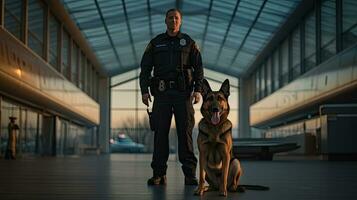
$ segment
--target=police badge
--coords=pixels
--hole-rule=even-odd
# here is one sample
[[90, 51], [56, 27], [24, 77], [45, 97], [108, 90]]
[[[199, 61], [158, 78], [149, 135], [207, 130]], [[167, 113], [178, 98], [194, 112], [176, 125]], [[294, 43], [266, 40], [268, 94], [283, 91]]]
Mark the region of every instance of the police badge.
[[159, 83], [158, 90], [161, 92], [165, 91], [166, 87], [165, 85], [165, 81], [164, 80], [160, 80]]
[[180, 44], [181, 46], [185, 46], [186, 44], [186, 40], [184, 39], [180, 39]]

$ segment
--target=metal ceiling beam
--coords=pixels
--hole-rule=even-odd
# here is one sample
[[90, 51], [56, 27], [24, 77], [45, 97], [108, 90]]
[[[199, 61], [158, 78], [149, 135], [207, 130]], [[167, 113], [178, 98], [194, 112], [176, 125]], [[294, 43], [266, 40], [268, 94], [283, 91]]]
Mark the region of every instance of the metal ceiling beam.
[[240, 2], [240, 0], [237, 0], [235, 7], [230, 20], [229, 23], [229, 24], [226, 30], [223, 41], [220, 46], [217, 56], [215, 60], [216, 60], [215, 65], [217, 65], [219, 57], [220, 57], [222, 50], [227, 38], [229, 32], [234, 19], [236, 15], [237, 10]]
[[[198, 8], [200, 9], [190, 11], [186, 11], [186, 9], [183, 14], [185, 16], [198, 16], [203, 14], [201, 13], [204, 13], [208, 10], [205, 8]], [[152, 7], [151, 10], [152, 14], [156, 14], [161, 15], [163, 14], [163, 11], [160, 9]]]
[[278, 46], [297, 25], [305, 15], [309, 12], [314, 9], [316, 1], [306, 0], [302, 0], [300, 3], [290, 15], [286, 17], [287, 19], [280, 27], [275, 33], [272, 38], [259, 54], [251, 65], [249, 65], [243, 75], [245, 77], [249, 75], [251, 73], [265, 61], [265, 60]]
[[230, 66], [231, 68], [233, 64], [237, 57], [239, 53], [243, 47], [250, 33], [258, 19], [267, 1], [268, 0], [264, 0], [264, 1], [261, 6], [251, 26], [250, 26], [248, 31], [239, 47], [234, 56], [231, 62]]
[[176, 0], [176, 4], [175, 2], [176, 6], [176, 8], [180, 10], [182, 9], [182, 0]]
[[206, 20], [206, 22], [204, 31], [203, 35], [201, 48], [201, 52], [204, 52], [204, 45], [206, 38], [208, 26], [209, 20], [211, 13], [212, 8], [213, 0], [211, 0], [210, 3], [208, 13]]
[[105, 21], [100, 7], [97, 0], [95, 0], [95, 4], [99, 14], [101, 20], [103, 24], [104, 28], [106, 32], [111, 46], [114, 52], [116, 59], [119, 64], [120, 67], [122, 65], [120, 60], [119, 55], [116, 49], [112, 38], [110, 34], [107, 26]]
[[133, 54], [134, 54], [135, 63], [139, 66], [138, 61], [137, 53], [136, 52], [133, 39], [130, 25], [127, 12], [126, 7], [125, 0], [122, 0], [123, 8], [126, 22], [129, 35], [129, 39], [131, 44]]
[[150, 37], [151, 38], [153, 38], [153, 32], [152, 25], [152, 21], [151, 17], [152, 17], [151, 9], [150, 0], [147, 0], [147, 7], [149, 22]]

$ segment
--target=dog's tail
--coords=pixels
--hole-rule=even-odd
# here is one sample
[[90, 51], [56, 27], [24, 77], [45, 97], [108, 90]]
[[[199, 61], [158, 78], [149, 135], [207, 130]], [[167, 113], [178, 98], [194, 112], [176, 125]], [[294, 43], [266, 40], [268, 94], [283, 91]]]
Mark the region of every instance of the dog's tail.
[[245, 192], [245, 190], [255, 190], [266, 191], [270, 189], [269, 187], [260, 185], [238, 185], [237, 192]]

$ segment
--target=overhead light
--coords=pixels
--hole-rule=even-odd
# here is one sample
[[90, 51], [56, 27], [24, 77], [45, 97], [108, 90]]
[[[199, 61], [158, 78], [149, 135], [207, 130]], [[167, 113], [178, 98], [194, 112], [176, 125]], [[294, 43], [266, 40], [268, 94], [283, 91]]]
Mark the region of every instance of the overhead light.
[[18, 76], [21, 77], [22, 73], [22, 71], [19, 67], [18, 69], [15, 70], [17, 71], [15, 71]]

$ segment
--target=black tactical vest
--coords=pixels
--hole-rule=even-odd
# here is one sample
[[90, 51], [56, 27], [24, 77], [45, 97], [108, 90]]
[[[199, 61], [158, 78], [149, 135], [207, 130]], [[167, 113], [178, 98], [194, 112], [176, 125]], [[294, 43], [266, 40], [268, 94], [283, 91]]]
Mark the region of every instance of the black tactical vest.
[[164, 79], [173, 79], [177, 78], [178, 73], [183, 73], [182, 69], [191, 69], [192, 64], [190, 62], [190, 53], [192, 46], [194, 42], [188, 35], [181, 33], [175, 37], [171, 37], [164, 33], [154, 38], [151, 42], [153, 49], [154, 76]]

